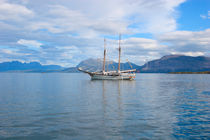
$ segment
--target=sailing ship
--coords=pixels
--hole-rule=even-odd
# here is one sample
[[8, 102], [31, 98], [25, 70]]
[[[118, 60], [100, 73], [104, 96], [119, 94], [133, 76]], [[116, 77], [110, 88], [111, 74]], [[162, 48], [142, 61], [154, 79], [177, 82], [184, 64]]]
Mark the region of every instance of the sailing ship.
[[106, 60], [106, 41], [104, 38], [104, 51], [103, 66], [103, 70], [101, 71], [89, 72], [91, 71], [84, 70], [80, 67], [79, 66], [78, 70], [83, 72], [89, 74], [92, 80], [134, 80], [135, 77], [135, 73], [136, 69], [125, 70], [121, 70], [120, 68], [121, 58], [121, 34], [119, 37], [119, 46], [118, 50], [119, 52], [118, 65], [118, 69], [116, 70], [111, 71], [107, 71], [105, 70]]

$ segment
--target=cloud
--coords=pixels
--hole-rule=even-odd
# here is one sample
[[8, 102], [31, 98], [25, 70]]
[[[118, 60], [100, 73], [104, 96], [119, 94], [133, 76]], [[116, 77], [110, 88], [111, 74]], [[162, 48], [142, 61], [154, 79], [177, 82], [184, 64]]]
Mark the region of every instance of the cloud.
[[[121, 33], [125, 34], [129, 34], [141, 32], [157, 33], [161, 32], [172, 31], [176, 29], [176, 19], [178, 15], [175, 8], [186, 0], [176, 0], [176, 2], [169, 0], [157, 0], [153, 1], [137, 0], [114, 0], [116, 1], [108, 0], [104, 1], [90, 0], [86, 1], [82, 0], [69, 0], [71, 1], [63, 0], [57, 1], [45, 0], [44, 2], [39, 0], [25, 1], [27, 2], [20, 1], [16, 1], [16, 3], [11, 3], [3, 1], [1, 7], [2, 11], [0, 12], [3, 20], [9, 19], [12, 20], [24, 20], [20, 26], [25, 30], [29, 30], [34, 31], [41, 30], [45, 29], [52, 33], [63, 33], [68, 32], [73, 33], [77, 33], [82, 36], [86, 37], [93, 38], [102, 34], [107, 34], [111, 35]], [[25, 5], [21, 5], [22, 2]]]
[[204, 15], [200, 15], [200, 16], [202, 19], [206, 19], [208, 17]]
[[193, 55], [210, 55], [210, 37], [209, 39], [210, 33], [210, 29], [205, 29], [207, 30], [197, 32], [187, 31], [179, 31], [171, 32], [163, 34], [158, 37], [158, 40], [163, 43], [167, 43], [169, 48], [170, 53], [171, 52], [175, 52], [188, 54]]
[[129, 48], [135, 46], [136, 48], [140, 48], [146, 50], [155, 50], [160, 49], [167, 46], [161, 45], [157, 42], [157, 40], [142, 38], [131, 38], [127, 39], [124, 41], [125, 43], [124, 47], [125, 46]]
[[203, 19], [210, 19], [210, 11], [208, 11], [206, 15], [201, 15], [199, 16]]
[[43, 46], [43, 44], [35, 40], [29, 40], [21, 39], [17, 41], [17, 44], [23, 45], [28, 47], [28, 48], [36, 50], [41, 48], [40, 47], [42, 44]]
[[197, 51], [199, 52], [172, 52], [170, 53], [174, 55], [179, 54], [179, 55], [182, 54], [180, 55], [193, 56], [203, 56], [205, 54], [202, 52]]
[[[177, 19], [179, 16], [178, 6], [186, 1], [184, 0], [154, 0], [150, 1], [142, 0], [93, 0], [61, 0], [57, 1], [47, 0], [0, 0], [0, 47], [5, 46], [9, 48], [4, 48], [0, 53], [3, 58], [28, 61], [36, 60], [44, 64], [57, 64], [65, 66], [73, 66], [82, 60], [92, 57], [97, 58], [103, 56], [103, 37], [108, 35], [107, 46], [109, 59], [117, 60], [117, 49], [118, 43], [117, 39], [113, 39], [117, 34], [121, 33], [132, 37], [122, 39], [122, 59], [125, 61], [128, 57], [129, 60], [138, 64], [142, 64], [146, 61], [154, 59], [170, 53], [182, 53], [192, 55], [208, 55], [209, 49], [209, 30], [197, 32], [183, 31], [176, 31], [177, 25]], [[140, 34], [142, 33], [151, 34], [152, 38], [135, 37], [135, 34]], [[208, 18], [210, 13], [208, 10]]]
[[59, 50], [62, 51], [61, 58], [64, 59], [71, 59], [75, 56], [79, 56], [81, 53], [80, 49], [75, 46], [64, 46], [60, 47], [55, 47]]
[[208, 11], [208, 19], [210, 19], [210, 11]]
[[31, 60], [30, 56], [32, 56], [32, 54], [28, 52], [22, 52], [19, 50], [14, 48], [6, 47], [5, 48], [1, 48], [0, 51], [0, 62], [10, 61], [14, 60], [13, 61], [15, 60], [23, 62], [30, 62]]
[[12, 21], [21, 21], [25, 19], [23, 18], [28, 18], [32, 17], [34, 13], [29, 9], [22, 5], [18, 4], [12, 4], [7, 2], [3, 0], [0, 0], [0, 20], [9, 21], [7, 20]]
[[47, 29], [49, 32], [54, 33], [66, 33], [66, 32], [79, 34], [81, 37], [92, 38], [97, 36], [102, 33], [103, 34], [112, 34], [118, 32], [126, 32], [126, 28], [128, 25], [127, 23], [121, 20], [121, 22], [119, 21], [114, 20], [105, 18], [91, 18], [87, 15], [79, 11], [68, 9], [67, 7], [60, 5], [53, 5], [49, 6], [49, 10], [45, 13], [44, 17], [42, 21], [34, 22], [32, 22], [29, 26], [25, 26], [29, 31], [30, 29], [34, 31], [43, 29]]

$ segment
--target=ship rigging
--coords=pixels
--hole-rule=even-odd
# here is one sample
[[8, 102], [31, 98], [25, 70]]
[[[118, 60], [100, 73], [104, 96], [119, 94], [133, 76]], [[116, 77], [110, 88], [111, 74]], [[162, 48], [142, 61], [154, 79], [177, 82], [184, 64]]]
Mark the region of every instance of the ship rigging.
[[102, 71], [98, 71], [92, 72], [85, 70], [84, 70], [80, 67], [79, 66], [78, 70], [83, 72], [89, 74], [92, 80], [134, 80], [135, 76], [135, 73], [136, 69], [125, 70], [121, 70], [120, 68], [121, 60], [121, 35], [119, 35], [119, 44], [118, 53], [119, 51], [118, 56], [118, 69], [116, 70], [111, 71], [107, 71], [105, 70], [106, 62], [106, 39], [104, 39], [104, 52], [103, 63], [103, 67]]

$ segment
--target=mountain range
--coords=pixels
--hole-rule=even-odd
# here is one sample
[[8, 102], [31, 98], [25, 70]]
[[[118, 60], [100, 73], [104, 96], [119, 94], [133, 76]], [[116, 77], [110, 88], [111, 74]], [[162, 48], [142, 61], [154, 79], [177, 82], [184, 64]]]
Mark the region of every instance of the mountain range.
[[[141, 66], [139, 66], [131, 62], [121, 63], [121, 70], [124, 70], [134, 68], [132, 69], [137, 69], [137, 72], [148, 73], [159, 73], [180, 72], [193, 72], [210, 71], [210, 57], [200, 56], [196, 57], [180, 55], [166, 55], [159, 59], [153, 60], [148, 62]], [[63, 72], [67, 73], [74, 72], [80, 72], [76, 69], [79, 67], [85, 70], [92, 71], [100, 71], [104, 62], [100, 59], [93, 59], [91, 58], [80, 62], [76, 67], [65, 68], [58, 65], [41, 65], [40, 63], [36, 62], [26, 63], [22, 63], [18, 61], [6, 62], [0, 63], [0, 72]], [[117, 70], [118, 66], [118, 63], [113, 61], [107, 61], [106, 64], [106, 70]]]
[[64, 69], [64, 68], [58, 65], [41, 65], [40, 63], [36, 62], [24, 63], [17, 61], [14, 61], [10, 62], [6, 62], [0, 63], [0, 72], [51, 72], [60, 70]]
[[210, 57], [200, 56], [196, 57], [180, 55], [166, 55], [168, 56], [164, 56], [161, 58], [156, 60], [150, 61], [143, 65], [138, 68], [141, 72], [155, 73], [159, 73], [178, 72], [195, 72], [206, 71], [210, 71]]

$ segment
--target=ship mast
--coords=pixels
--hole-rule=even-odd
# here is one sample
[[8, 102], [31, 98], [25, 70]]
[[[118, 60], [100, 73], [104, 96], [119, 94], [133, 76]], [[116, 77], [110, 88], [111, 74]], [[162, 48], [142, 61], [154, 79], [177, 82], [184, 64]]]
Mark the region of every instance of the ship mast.
[[118, 73], [120, 73], [120, 62], [121, 52], [121, 48], [120, 44], [121, 42], [120, 43], [121, 39], [121, 33], [119, 36], [119, 53], [118, 66]]
[[106, 56], [106, 39], [104, 37], [104, 53], [103, 66], [103, 75], [105, 72], [105, 68]]

